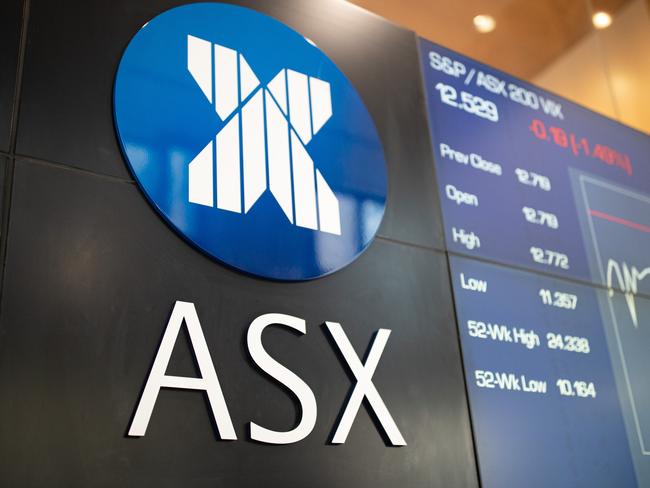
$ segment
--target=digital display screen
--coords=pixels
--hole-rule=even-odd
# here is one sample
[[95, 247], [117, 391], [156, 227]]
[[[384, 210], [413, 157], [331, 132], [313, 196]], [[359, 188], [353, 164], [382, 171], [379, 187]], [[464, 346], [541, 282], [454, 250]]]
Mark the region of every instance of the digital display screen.
[[553, 486], [558, 487], [630, 487], [650, 485], [650, 203], [650, 137], [532, 85], [422, 39], [420, 51], [447, 248], [450, 252], [454, 292], [482, 483], [487, 487]]

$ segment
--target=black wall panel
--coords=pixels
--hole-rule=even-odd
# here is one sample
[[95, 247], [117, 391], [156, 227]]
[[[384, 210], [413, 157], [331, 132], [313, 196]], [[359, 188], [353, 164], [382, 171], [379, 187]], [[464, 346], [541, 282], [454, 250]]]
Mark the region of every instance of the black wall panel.
[[[19, 154], [52, 161], [122, 178], [132, 178], [123, 162], [114, 133], [112, 113], [112, 89], [115, 72], [122, 53], [131, 38], [144, 23], [165, 10], [185, 2], [162, 0], [65, 1], [31, 0], [29, 29], [17, 150]], [[338, 0], [243, 0], [235, 3], [269, 14], [313, 40], [351, 80], [359, 92], [376, 124], [383, 143], [389, 170], [389, 206], [380, 234], [396, 240], [442, 249], [442, 236], [437, 199], [433, 183], [434, 176], [415, 37], [413, 33], [397, 27], [357, 7]]]
[[[156, 486], [311, 487], [472, 487], [477, 481], [445, 254], [378, 238], [354, 264], [330, 276], [312, 282], [281, 284], [252, 278], [223, 267], [191, 248], [159, 219], [133, 183], [49, 164], [17, 159], [0, 329], [0, 485], [28, 487]], [[217, 441], [202, 394], [168, 389], [161, 393], [145, 438], [126, 438], [125, 434], [173, 304], [176, 299], [195, 302], [239, 439], [231, 442]], [[318, 421], [312, 434], [300, 443], [284, 446], [261, 445], [246, 440], [246, 424], [250, 419], [270, 428], [290, 429], [297, 415], [290, 395], [254, 369], [244, 350], [244, 335], [252, 319], [268, 311], [286, 313], [307, 319], [307, 334], [301, 337], [279, 327], [265, 332], [264, 343], [273, 356], [296, 372], [311, 386], [318, 400]], [[387, 448], [366, 406], [362, 406], [346, 443], [338, 447], [326, 444], [352, 382], [327, 339], [321, 324], [326, 320], [340, 322], [360, 355], [365, 351], [374, 332], [383, 326], [393, 331], [373, 379], [409, 446]], [[187, 345], [180, 341], [169, 372], [193, 376], [194, 370]]]
[[13, 103], [18, 57], [22, 12], [22, 0], [3, 0], [0, 4], [0, 151], [8, 152], [10, 148], [10, 125]]
[[[7, 189], [4, 241], [6, 249], [0, 316], [0, 486], [41, 487], [147, 486], [322, 487], [475, 487], [478, 483], [446, 258], [443, 252], [442, 229], [414, 34], [344, 2], [333, 0], [245, 0], [230, 2], [266, 12], [312, 39], [353, 82], [373, 117], [384, 146], [389, 172], [388, 208], [378, 238], [356, 262], [329, 277], [302, 283], [277, 283], [245, 276], [204, 256], [175, 234], [149, 205], [126, 168], [116, 140], [112, 115], [112, 85], [122, 52], [139, 27], [162, 11], [185, 2], [166, 0], [65, 1], [28, 0], [29, 19], [24, 60], [17, 59], [23, 2], [10, 0], [0, 5], [3, 75], [0, 79], [0, 151], [11, 151], [9, 133], [17, 66], [23, 66], [15, 164], [0, 160], [1, 187]], [[219, 441], [202, 393], [166, 389], [159, 397], [146, 436], [134, 439], [125, 436], [175, 300], [195, 302], [239, 440]], [[312, 435], [297, 444], [273, 446], [248, 441], [247, 424], [250, 420], [271, 429], [289, 430], [297, 421], [298, 407], [291, 394], [256, 369], [246, 351], [245, 334], [252, 319], [269, 312], [287, 313], [307, 320], [307, 335], [301, 336], [275, 326], [264, 333], [264, 345], [272, 356], [302, 377], [317, 395], [319, 417]], [[368, 404], [362, 405], [345, 445], [328, 444], [352, 384], [352, 378], [323, 328], [324, 320], [340, 322], [361, 357], [379, 327], [393, 330], [373, 380], [408, 444], [403, 448], [388, 447]], [[187, 376], [197, 375], [187, 338], [180, 337], [168, 373]]]
[[[0, 156], [0, 214], [4, 219], [6, 210], [5, 205], [5, 197], [7, 190], [5, 188], [9, 177], [8, 172], [10, 163], [9, 159], [3, 156]], [[3, 227], [0, 232], [4, 234], [5, 230]]]

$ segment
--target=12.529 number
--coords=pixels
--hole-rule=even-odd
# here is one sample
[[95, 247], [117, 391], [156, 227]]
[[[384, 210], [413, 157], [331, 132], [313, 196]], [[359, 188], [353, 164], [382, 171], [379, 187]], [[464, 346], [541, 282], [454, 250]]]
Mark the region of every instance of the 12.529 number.
[[484, 99], [480, 97], [464, 91], [460, 91], [460, 100], [457, 90], [452, 86], [442, 83], [437, 83], [435, 87], [440, 93], [441, 101], [448, 105], [493, 122], [498, 122], [499, 118], [497, 106], [494, 102]]

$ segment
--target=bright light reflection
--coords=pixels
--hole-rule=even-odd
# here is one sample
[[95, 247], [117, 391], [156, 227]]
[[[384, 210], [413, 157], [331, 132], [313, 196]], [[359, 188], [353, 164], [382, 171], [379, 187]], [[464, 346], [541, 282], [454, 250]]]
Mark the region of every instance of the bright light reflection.
[[488, 33], [494, 30], [496, 26], [496, 21], [492, 16], [484, 14], [479, 14], [481, 15], [476, 15], [473, 19], [473, 23], [476, 30], [481, 33]]
[[598, 29], [604, 29], [611, 25], [612, 21], [612, 16], [606, 12], [600, 11], [593, 14], [592, 19], [593, 25]]

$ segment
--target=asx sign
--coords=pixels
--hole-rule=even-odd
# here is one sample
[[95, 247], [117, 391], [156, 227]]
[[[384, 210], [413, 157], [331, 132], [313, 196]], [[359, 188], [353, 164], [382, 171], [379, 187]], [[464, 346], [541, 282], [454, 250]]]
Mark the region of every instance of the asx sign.
[[[309, 40], [278, 21], [248, 9], [214, 2], [176, 7], [152, 19], [132, 38], [120, 62], [114, 87], [114, 117], [118, 138], [133, 176], [152, 206], [177, 233], [208, 255], [243, 272], [281, 281], [309, 280], [329, 274], [354, 261], [374, 239], [386, 208], [387, 178], [382, 146], [371, 118], [358, 93], [340, 70]], [[144, 437], [162, 387], [205, 391], [221, 439], [237, 439], [228, 408], [194, 305], [177, 300], [127, 434]], [[250, 439], [267, 444], [291, 444], [311, 434], [318, 418], [315, 393], [298, 375], [269, 356], [262, 343], [262, 333], [269, 325], [278, 325], [306, 334], [305, 320], [289, 315], [272, 313], [257, 317], [249, 326], [246, 343], [251, 359], [260, 369], [288, 389], [300, 403], [300, 419], [292, 430], [279, 432], [250, 422]], [[357, 355], [340, 324], [327, 321], [325, 328], [356, 381], [337, 423], [332, 444], [344, 444], [362, 402], [365, 398], [392, 446], [407, 445], [372, 380], [391, 331], [379, 328], [364, 363]], [[186, 325], [200, 377], [182, 377], [165, 374], [182, 325]]]
[[[161, 388], [172, 388], [204, 391], [221, 439], [231, 440], [237, 439], [226, 401], [215, 370], [195, 307], [193, 303], [177, 301], [173, 310], [128, 432], [129, 436], [137, 437], [144, 436]], [[298, 375], [275, 360], [265, 349], [262, 342], [263, 331], [269, 326], [276, 325], [283, 326], [301, 334], [307, 334], [306, 324], [303, 319], [285, 314], [269, 313], [257, 317], [249, 326], [246, 338], [246, 345], [251, 358], [260, 369], [288, 389], [297, 399], [300, 405], [300, 419], [295, 427], [288, 431], [276, 431], [268, 429], [253, 422], [249, 423], [250, 439], [269, 444], [290, 444], [302, 440], [312, 432], [317, 420], [317, 402], [313, 391]], [[326, 321], [325, 328], [356, 381], [340, 416], [331, 441], [332, 444], [344, 444], [363, 400], [367, 400], [390, 443], [395, 446], [405, 446], [406, 442], [403, 437], [372, 380], [374, 373], [392, 331], [385, 329], [379, 329], [369, 349], [365, 363], [358, 356], [340, 324]], [[185, 377], [166, 375], [167, 368], [183, 323], [186, 325], [191, 346], [201, 377]]]

